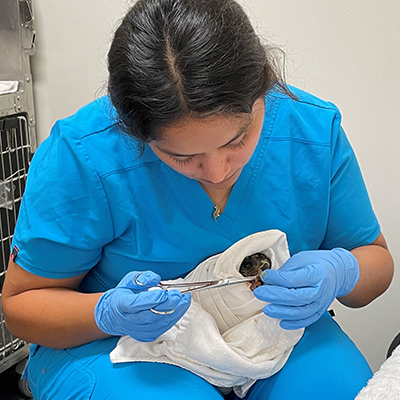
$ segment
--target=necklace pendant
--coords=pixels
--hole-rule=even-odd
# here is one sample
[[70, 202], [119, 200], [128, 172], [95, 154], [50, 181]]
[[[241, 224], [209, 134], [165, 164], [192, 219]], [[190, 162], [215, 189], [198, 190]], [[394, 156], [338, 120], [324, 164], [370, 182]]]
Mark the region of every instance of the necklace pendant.
[[221, 215], [221, 207], [218, 205], [214, 205], [214, 210], [213, 215], [215, 222], [217, 222], [217, 218]]

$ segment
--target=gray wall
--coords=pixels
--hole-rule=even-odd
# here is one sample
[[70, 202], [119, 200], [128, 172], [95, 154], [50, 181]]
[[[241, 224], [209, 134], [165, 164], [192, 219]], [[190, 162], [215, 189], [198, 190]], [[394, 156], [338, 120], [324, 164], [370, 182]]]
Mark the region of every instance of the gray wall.
[[[400, 260], [400, 244], [398, 228], [400, 224], [400, 159], [398, 155], [400, 148], [399, 130], [400, 124], [400, 22], [400, 2], [396, 0], [377, 2], [373, 0], [324, 0], [246, 0], [245, 4], [261, 35], [279, 45], [286, 51], [288, 79], [290, 83], [336, 104], [343, 113], [343, 125], [356, 152], [369, 190], [372, 202], [395, 260]], [[39, 141], [45, 138], [55, 120], [66, 116], [103, 93], [106, 79], [105, 57], [115, 25], [129, 5], [129, 1], [105, 0], [70, 0], [66, 2], [42, 0], [34, 0], [38, 50], [33, 60], [37, 125]], [[384, 360], [388, 346], [400, 329], [398, 306], [400, 299], [400, 280], [396, 273], [392, 286], [384, 295], [363, 309], [352, 310], [335, 303], [336, 319], [365, 355], [373, 369], [377, 370]]]

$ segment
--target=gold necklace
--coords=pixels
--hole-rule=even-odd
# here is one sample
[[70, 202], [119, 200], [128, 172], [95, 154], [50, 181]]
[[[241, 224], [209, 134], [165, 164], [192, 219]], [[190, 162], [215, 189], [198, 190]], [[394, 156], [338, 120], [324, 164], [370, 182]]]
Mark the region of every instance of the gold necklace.
[[213, 210], [213, 215], [215, 222], [217, 222], [217, 218], [222, 214], [223, 203], [226, 201], [229, 196], [232, 190], [233, 186], [230, 187], [227, 191], [223, 198], [217, 203], [215, 203], [213, 199], [212, 190], [203, 186], [204, 190], [208, 193], [210, 198], [213, 203], [213, 207], [214, 211]]

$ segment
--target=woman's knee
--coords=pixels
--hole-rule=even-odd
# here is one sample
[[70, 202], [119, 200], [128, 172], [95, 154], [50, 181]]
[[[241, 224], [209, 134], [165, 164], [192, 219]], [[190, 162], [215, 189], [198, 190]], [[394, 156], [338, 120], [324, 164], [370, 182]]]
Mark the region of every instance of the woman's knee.
[[249, 394], [248, 400], [275, 399], [283, 400], [290, 399], [306, 400], [321, 399], [328, 400], [332, 399], [352, 400], [372, 376], [372, 372], [367, 362], [355, 345], [328, 314], [324, 314], [319, 321], [307, 328], [301, 341], [296, 345], [283, 369], [272, 377], [263, 381], [258, 381]]

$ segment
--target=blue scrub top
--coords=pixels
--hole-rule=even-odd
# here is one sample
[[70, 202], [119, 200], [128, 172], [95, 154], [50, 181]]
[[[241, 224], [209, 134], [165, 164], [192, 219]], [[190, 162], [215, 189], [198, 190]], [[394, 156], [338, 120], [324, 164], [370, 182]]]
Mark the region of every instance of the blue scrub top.
[[206, 258], [223, 251], [245, 236], [263, 230], [278, 229], [286, 233], [291, 254], [310, 249], [353, 248], [371, 243], [379, 234], [380, 228], [371, 206], [356, 158], [341, 126], [341, 116], [336, 106], [292, 87], [299, 100], [295, 101], [284, 95], [271, 92], [266, 98], [266, 111], [261, 136], [255, 152], [234, 186], [223, 214], [214, 222], [213, 204], [198, 182], [179, 174], [159, 160], [147, 144], [142, 155], [140, 145], [118, 129], [115, 112], [106, 96], [78, 110], [75, 115], [56, 123], [49, 137], [39, 147], [33, 158], [13, 240], [19, 251], [16, 262], [31, 273], [50, 278], [65, 278], [88, 272], [79, 289], [86, 292], [102, 291], [115, 286], [128, 271], [154, 270], [165, 280], [184, 276]]

